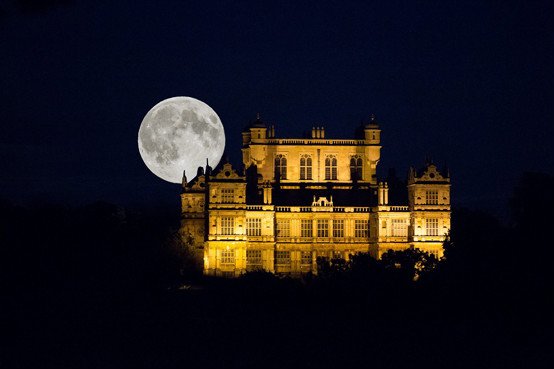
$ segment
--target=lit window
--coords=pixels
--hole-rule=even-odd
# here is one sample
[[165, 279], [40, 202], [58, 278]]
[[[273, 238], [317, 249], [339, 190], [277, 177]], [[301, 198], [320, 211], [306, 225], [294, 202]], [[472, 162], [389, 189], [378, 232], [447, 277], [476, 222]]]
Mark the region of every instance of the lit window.
[[427, 235], [430, 236], [438, 236], [438, 219], [426, 219], [426, 227]]
[[317, 237], [329, 237], [329, 221], [325, 219], [325, 220], [320, 219], [318, 220], [317, 221]]
[[335, 155], [330, 155], [326, 157], [325, 162], [325, 179], [328, 180], [336, 180], [337, 178], [337, 159]]
[[261, 236], [261, 219], [259, 218], [247, 218], [247, 235], [250, 236]]
[[285, 179], [287, 178], [287, 160], [285, 156], [281, 154], [275, 156], [275, 172], [276, 178]]
[[221, 253], [221, 264], [224, 265], [231, 265], [235, 264], [235, 250], [222, 250]]
[[362, 158], [359, 156], [352, 156], [350, 160], [350, 168], [351, 180], [359, 180], [363, 178], [362, 175], [363, 174], [362, 169]]
[[336, 238], [340, 238], [344, 237], [344, 220], [333, 220], [333, 237]]
[[392, 236], [400, 237], [401, 236], [407, 236], [407, 224], [405, 220], [403, 219], [392, 219]]
[[312, 252], [308, 251], [305, 251], [301, 252], [301, 264], [304, 265], [311, 265], [312, 263]]
[[302, 155], [300, 159], [300, 179], [303, 180], [311, 180], [312, 178], [312, 160], [311, 156], [307, 155]]
[[290, 220], [288, 219], [280, 219], [278, 220], [277, 221], [277, 236], [280, 237], [290, 237]]
[[221, 220], [221, 234], [224, 235], [233, 235], [234, 233], [234, 217], [222, 217]]
[[438, 203], [438, 191], [436, 190], [428, 190], [430, 191], [426, 191], [426, 204], [431, 205], [437, 205]]
[[312, 220], [301, 219], [301, 237], [313, 237], [313, 224]]
[[366, 220], [355, 220], [355, 237], [360, 238], [367, 238], [368, 236], [368, 221]]
[[226, 188], [222, 188], [221, 191], [221, 202], [224, 203], [233, 203], [234, 201], [234, 189]]
[[247, 267], [254, 268], [258, 267], [259, 269], [262, 265], [262, 250], [246, 250], [247, 266]]
[[275, 251], [275, 264], [278, 265], [289, 265], [291, 264], [290, 251]]

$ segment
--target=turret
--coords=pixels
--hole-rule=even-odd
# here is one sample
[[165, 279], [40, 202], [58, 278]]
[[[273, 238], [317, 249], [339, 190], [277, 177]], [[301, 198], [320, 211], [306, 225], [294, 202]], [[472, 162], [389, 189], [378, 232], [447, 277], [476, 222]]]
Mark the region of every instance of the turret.
[[267, 128], [265, 124], [261, 119], [259, 114], [258, 112], [256, 119], [250, 126], [250, 132], [251, 140], [254, 139], [266, 139], [267, 135]]
[[380, 136], [381, 130], [380, 130], [378, 122], [376, 120], [375, 115], [372, 114], [370, 117], [370, 122], [364, 125], [364, 139], [370, 143], [371, 144], [379, 144], [380, 142]]

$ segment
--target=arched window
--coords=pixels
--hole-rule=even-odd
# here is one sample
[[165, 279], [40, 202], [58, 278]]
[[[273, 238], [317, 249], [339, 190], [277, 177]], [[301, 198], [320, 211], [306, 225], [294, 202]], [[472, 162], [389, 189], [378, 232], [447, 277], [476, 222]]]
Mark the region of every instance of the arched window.
[[312, 159], [310, 155], [302, 155], [300, 159], [300, 179], [303, 180], [311, 180], [312, 178]]
[[359, 180], [363, 178], [363, 173], [362, 158], [359, 156], [352, 156], [350, 160], [350, 168], [351, 180]]
[[285, 179], [287, 178], [287, 160], [285, 156], [281, 154], [277, 154], [275, 158], [275, 174], [276, 178]]
[[325, 160], [325, 179], [328, 180], [336, 180], [337, 178], [337, 159], [335, 155], [328, 155]]

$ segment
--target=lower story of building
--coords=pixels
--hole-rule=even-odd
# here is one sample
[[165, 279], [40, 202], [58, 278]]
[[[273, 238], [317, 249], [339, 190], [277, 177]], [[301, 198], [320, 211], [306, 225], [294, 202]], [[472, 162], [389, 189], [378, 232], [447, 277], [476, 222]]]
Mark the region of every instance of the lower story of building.
[[249, 271], [262, 270], [278, 274], [297, 276], [311, 272], [317, 274], [317, 259], [321, 257], [329, 259], [341, 259], [348, 261], [352, 255], [359, 253], [368, 253], [373, 257], [378, 259], [389, 250], [401, 251], [411, 248], [416, 248], [433, 254], [439, 258], [443, 257], [443, 243], [438, 241], [428, 242], [392, 242], [370, 243], [365, 242], [351, 243], [289, 243], [234, 241], [205, 241], [204, 246], [204, 255], [203, 260], [204, 274], [213, 276], [236, 277]]

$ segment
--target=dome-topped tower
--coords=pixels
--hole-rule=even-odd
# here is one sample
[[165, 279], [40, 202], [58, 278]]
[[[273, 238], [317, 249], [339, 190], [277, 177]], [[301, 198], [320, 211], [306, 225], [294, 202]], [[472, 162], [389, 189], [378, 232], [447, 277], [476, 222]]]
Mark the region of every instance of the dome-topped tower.
[[378, 123], [374, 114], [371, 114], [369, 122], [365, 123], [364, 126], [364, 139], [370, 143], [371, 144], [379, 144], [380, 142], [380, 133], [381, 131]]
[[257, 113], [256, 116], [256, 120], [252, 123], [250, 128], [266, 128], [266, 127], [265, 123], [261, 120], [260, 113]]
[[248, 124], [244, 129], [242, 133], [243, 139], [243, 144], [247, 144], [253, 139], [265, 139], [267, 136], [267, 126], [262, 120], [259, 113], [256, 114], [256, 119]]

